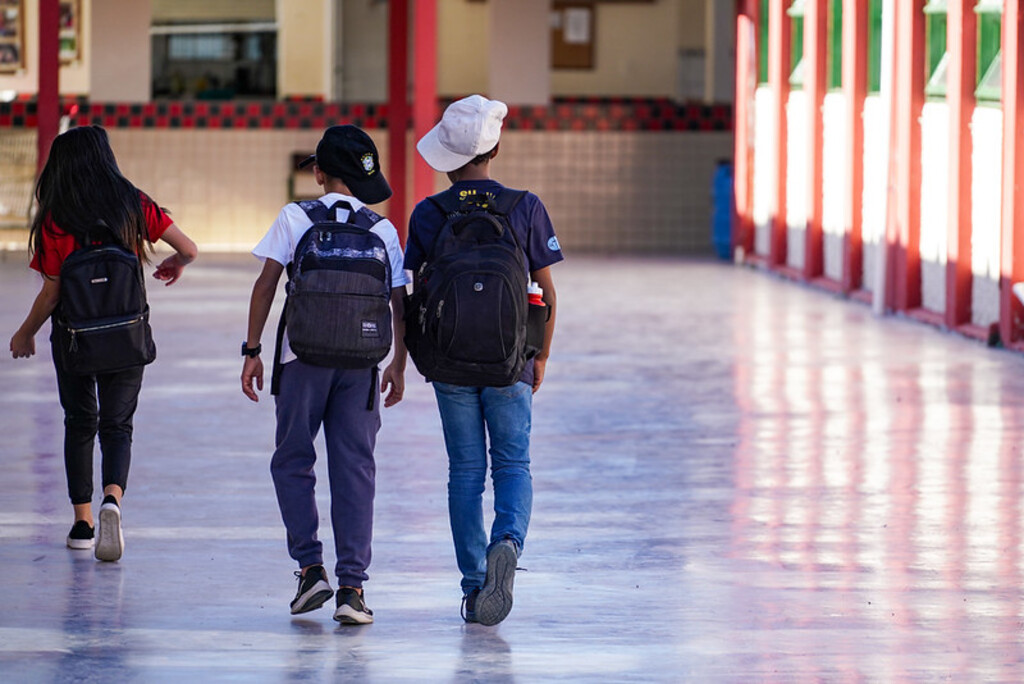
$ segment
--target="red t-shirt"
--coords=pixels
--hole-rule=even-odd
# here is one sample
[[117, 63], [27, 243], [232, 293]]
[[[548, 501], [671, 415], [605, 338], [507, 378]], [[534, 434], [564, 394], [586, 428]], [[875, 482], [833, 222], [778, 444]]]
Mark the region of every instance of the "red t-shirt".
[[[30, 264], [31, 268], [49, 276], [59, 276], [63, 262], [78, 246], [74, 237], [64, 232], [47, 217], [42, 230], [43, 249], [35, 253]], [[152, 199], [140, 191], [140, 199], [148, 231], [149, 242], [156, 242], [173, 222]]]

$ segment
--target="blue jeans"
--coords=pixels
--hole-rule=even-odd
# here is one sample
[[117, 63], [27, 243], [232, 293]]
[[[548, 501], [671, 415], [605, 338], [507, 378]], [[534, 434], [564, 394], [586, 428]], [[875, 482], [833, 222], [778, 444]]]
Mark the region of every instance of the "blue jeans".
[[[486, 573], [486, 552], [489, 544], [508, 537], [514, 541], [519, 551], [523, 548], [532, 509], [532, 479], [530, 474], [529, 445], [532, 415], [532, 388], [523, 381], [508, 387], [466, 387], [433, 382], [449, 459], [448, 499], [450, 520], [458, 566], [462, 574], [462, 587], [465, 592], [483, 586]], [[489, 452], [494, 499], [494, 518], [489, 539], [485, 531], [483, 516], [483, 500]]]

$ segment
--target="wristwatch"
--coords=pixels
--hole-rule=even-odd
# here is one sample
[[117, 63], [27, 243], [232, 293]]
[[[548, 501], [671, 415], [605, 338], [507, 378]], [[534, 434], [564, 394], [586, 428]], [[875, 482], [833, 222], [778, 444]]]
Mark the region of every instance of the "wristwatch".
[[255, 348], [250, 348], [247, 346], [247, 342], [243, 341], [241, 348], [241, 356], [247, 356], [251, 358], [256, 358], [261, 352], [262, 348], [262, 344], [257, 344]]

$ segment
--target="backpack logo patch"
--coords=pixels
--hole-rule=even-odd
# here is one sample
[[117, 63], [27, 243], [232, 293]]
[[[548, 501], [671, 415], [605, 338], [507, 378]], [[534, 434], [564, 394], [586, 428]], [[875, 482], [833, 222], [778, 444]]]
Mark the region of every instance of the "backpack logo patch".
[[362, 337], [367, 338], [379, 338], [380, 336], [377, 322], [372, 320], [363, 320], [361, 325]]

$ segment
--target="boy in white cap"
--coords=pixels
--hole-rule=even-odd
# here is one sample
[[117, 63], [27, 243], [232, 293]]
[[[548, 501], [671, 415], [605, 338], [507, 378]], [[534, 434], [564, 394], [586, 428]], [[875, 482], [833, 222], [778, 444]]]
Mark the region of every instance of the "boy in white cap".
[[[317, 539], [318, 517], [314, 488], [316, 483], [314, 439], [322, 424], [327, 450], [332, 524], [336, 555], [335, 574], [339, 585], [334, 619], [343, 624], [365, 624], [373, 622], [373, 613], [365, 604], [362, 588], [370, 562], [375, 474], [374, 448], [380, 420], [376, 365], [370, 368], [339, 368], [314, 365], [298, 358], [282, 328], [278, 340], [279, 366], [275, 369], [276, 447], [271, 462], [271, 472], [287, 536], [288, 552], [298, 565], [298, 590], [291, 604], [292, 615], [317, 609], [334, 595], [323, 565], [322, 543]], [[356, 126], [344, 125], [327, 128], [314, 154], [299, 166], [312, 165], [316, 181], [326, 192], [318, 201], [287, 204], [252, 253], [263, 262], [263, 269], [254, 286], [249, 309], [248, 335], [242, 346], [244, 362], [241, 380], [243, 393], [254, 402], [264, 385], [260, 341], [281, 276], [295, 255], [297, 245], [314, 222], [312, 216], [327, 218], [330, 208], [339, 214], [335, 219], [364, 227], [381, 238], [384, 248], [378, 258], [390, 261], [392, 318], [394, 326], [394, 355], [382, 376], [379, 392], [389, 390], [383, 405], [392, 406], [403, 398], [406, 357], [402, 305], [408, 278], [402, 267], [403, 254], [394, 224], [364, 206], [384, 201], [393, 194], [380, 168], [377, 150], [370, 137]]]
[[[542, 384], [554, 329], [556, 299], [550, 266], [564, 259], [545, 207], [536, 195], [526, 192], [506, 217], [524, 254], [530, 278], [543, 288], [543, 300], [550, 310], [542, 348], [532, 360], [527, 361], [517, 382], [507, 387], [466, 386], [433, 381], [449, 459], [448, 504], [457, 562], [462, 575], [463, 619], [491, 626], [503, 620], [511, 610], [513, 582], [518, 558], [523, 549], [532, 507], [529, 443], [532, 418], [532, 396]], [[474, 95], [450, 104], [439, 123], [418, 142], [417, 150], [433, 169], [446, 173], [452, 185], [448, 190], [418, 203], [410, 218], [405, 268], [414, 272], [431, 259], [431, 249], [447, 218], [442, 208], [450, 199], [484, 195], [495, 201], [503, 193], [515, 193], [490, 177], [490, 163], [498, 154], [502, 123], [508, 110], [502, 102]], [[494, 517], [489, 536], [484, 527], [483, 500], [489, 453], [494, 500]]]

